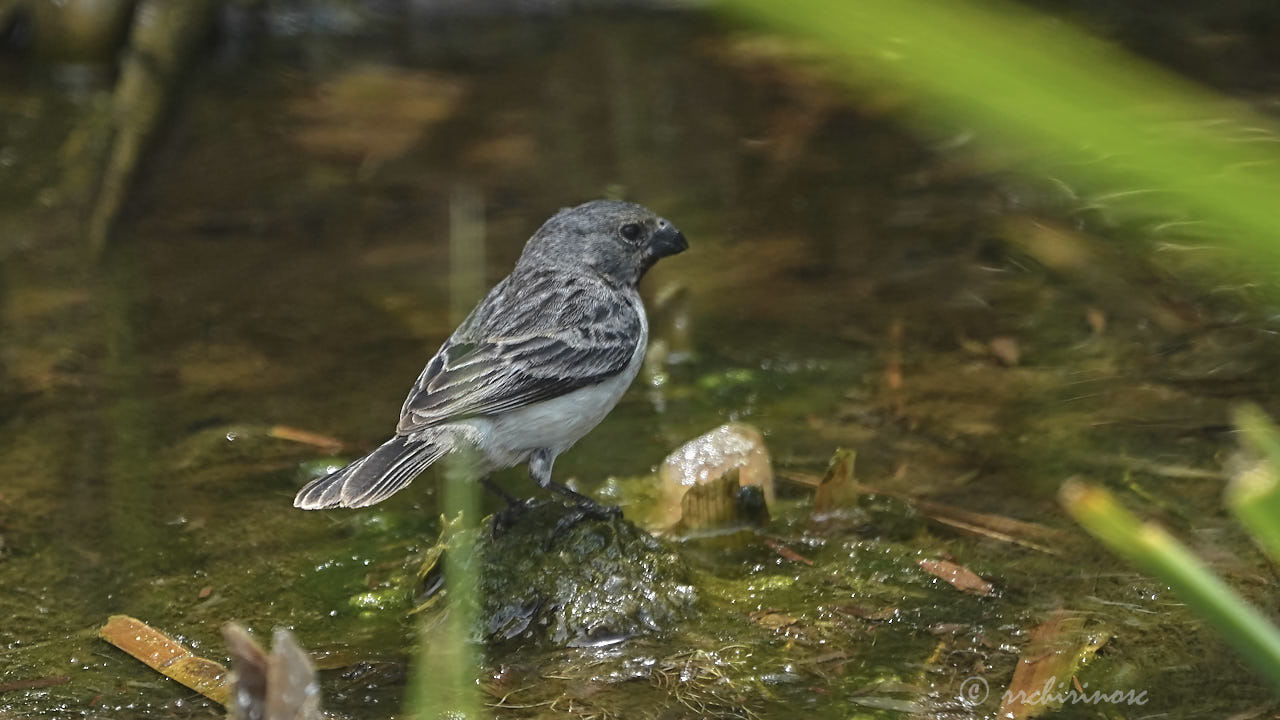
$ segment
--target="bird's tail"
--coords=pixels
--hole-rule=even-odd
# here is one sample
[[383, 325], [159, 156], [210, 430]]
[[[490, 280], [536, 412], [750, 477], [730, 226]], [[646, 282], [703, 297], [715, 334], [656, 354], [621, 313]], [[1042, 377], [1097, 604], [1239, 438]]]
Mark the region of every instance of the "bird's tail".
[[450, 450], [449, 443], [436, 440], [410, 440], [404, 436], [396, 436], [372, 452], [337, 471], [309, 483], [300, 490], [294, 501], [294, 507], [310, 510], [341, 507], [354, 508], [376, 504], [405, 487], [422, 471]]

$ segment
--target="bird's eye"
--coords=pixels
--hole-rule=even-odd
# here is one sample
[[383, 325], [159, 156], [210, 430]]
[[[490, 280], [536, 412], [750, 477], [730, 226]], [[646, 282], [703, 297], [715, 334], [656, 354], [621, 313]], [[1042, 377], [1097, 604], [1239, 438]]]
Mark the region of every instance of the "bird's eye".
[[620, 234], [629, 241], [634, 241], [640, 237], [642, 229], [638, 224], [629, 223], [622, 226], [620, 230]]

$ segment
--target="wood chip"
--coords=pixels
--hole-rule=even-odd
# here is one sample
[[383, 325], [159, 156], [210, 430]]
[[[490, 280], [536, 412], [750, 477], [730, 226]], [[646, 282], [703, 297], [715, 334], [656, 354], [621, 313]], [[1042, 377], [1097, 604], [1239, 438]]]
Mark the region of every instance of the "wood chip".
[[858, 494], [858, 488], [854, 476], [856, 453], [851, 450], [838, 449], [833, 456], [828, 469], [815, 492], [813, 511], [815, 515], [825, 513], [852, 504]]
[[113, 615], [98, 632], [99, 637], [155, 670], [216, 702], [225, 706], [229, 699], [230, 686], [226, 668], [220, 664], [197, 656], [176, 640], [135, 618], [122, 615]]
[[962, 591], [981, 596], [988, 596], [994, 593], [994, 586], [972, 571], [956, 563], [944, 560], [935, 560], [921, 559], [918, 564], [921, 569], [947, 582]]

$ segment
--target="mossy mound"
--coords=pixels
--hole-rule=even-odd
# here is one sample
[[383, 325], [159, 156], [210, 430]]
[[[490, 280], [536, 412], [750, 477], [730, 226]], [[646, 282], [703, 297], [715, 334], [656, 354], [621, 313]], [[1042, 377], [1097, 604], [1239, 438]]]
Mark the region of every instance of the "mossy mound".
[[579, 647], [606, 645], [639, 635], [665, 632], [694, 613], [697, 597], [688, 568], [672, 550], [624, 518], [585, 518], [557, 532], [557, 525], [571, 509], [557, 502], [533, 505], [495, 535], [486, 524], [474, 557], [480, 560], [479, 593], [481, 600], [478, 631], [491, 643], [522, 639], [548, 642], [558, 646]]
[[510, 527], [481, 541], [479, 554], [484, 568], [480, 582], [485, 636], [491, 641], [538, 637], [561, 646], [590, 646], [607, 644], [640, 634], [661, 632], [692, 612], [697, 598], [688, 570], [676, 553], [624, 518], [586, 518], [556, 534], [557, 524], [569, 509], [557, 503], [543, 503], [530, 508]]

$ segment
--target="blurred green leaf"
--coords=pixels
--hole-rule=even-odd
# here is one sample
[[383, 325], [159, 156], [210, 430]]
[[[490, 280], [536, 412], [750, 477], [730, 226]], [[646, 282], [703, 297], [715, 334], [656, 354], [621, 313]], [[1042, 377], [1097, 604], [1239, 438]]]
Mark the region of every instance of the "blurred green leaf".
[[1235, 476], [1228, 488], [1227, 496], [1228, 504], [1241, 522], [1274, 560], [1280, 561], [1280, 453], [1280, 429], [1258, 408], [1252, 404], [1242, 406], [1235, 411], [1235, 423], [1242, 433], [1246, 445], [1263, 458], [1260, 464]]
[[1060, 180], [1090, 204], [1129, 218], [1148, 219], [1171, 239], [1191, 239], [1246, 252], [1250, 260], [1264, 259], [1272, 276], [1280, 265], [1280, 226], [1276, 198], [1280, 196], [1280, 136], [1273, 123], [1248, 107], [1198, 87], [1060, 21], [1008, 3], [914, 0], [883, 2], [832, 0], [726, 0], [722, 6], [733, 13], [816, 41], [829, 52], [843, 78], [858, 86], [907, 91], [912, 106], [908, 118], [927, 133], [970, 133], [981, 148], [998, 153], [1017, 167]]
[[1280, 689], [1280, 631], [1211, 572], [1185, 547], [1161, 528], [1151, 523], [1143, 523], [1125, 509], [1104, 489], [1070, 479], [1062, 486], [1059, 497], [1063, 506], [1084, 528], [1111, 549], [1141, 569], [1154, 575], [1166, 584], [1193, 610], [1208, 621], [1258, 672]]

